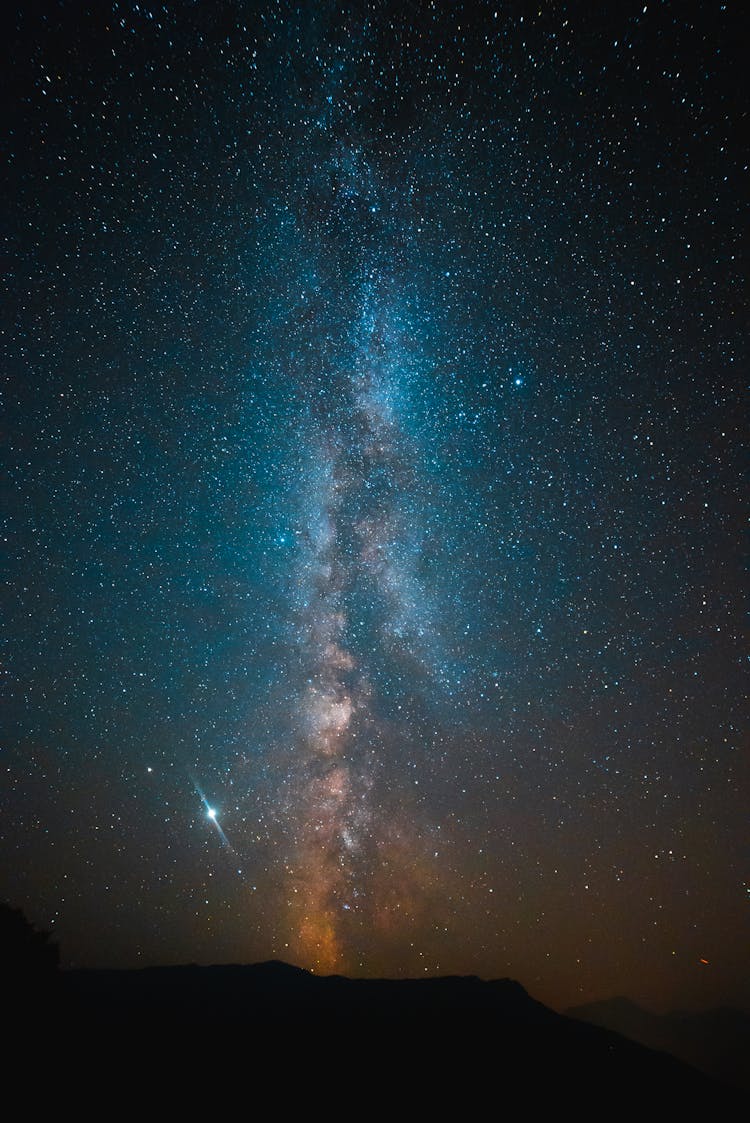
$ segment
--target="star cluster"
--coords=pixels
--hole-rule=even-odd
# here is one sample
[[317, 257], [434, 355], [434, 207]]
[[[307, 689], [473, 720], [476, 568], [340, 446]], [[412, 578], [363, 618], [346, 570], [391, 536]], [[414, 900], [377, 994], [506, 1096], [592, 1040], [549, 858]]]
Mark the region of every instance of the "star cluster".
[[747, 781], [740, 526], [741, 388], [747, 321], [740, 256], [747, 169], [739, 143], [741, 66], [735, 5], [617, 4], [354, 3], [65, 3], [17, 10], [9, 34], [5, 338], [8, 622], [1, 893], [59, 936], [66, 963], [116, 964], [285, 958], [320, 971], [399, 975], [453, 972], [514, 976], [553, 1005], [625, 992], [650, 1004], [736, 1001], [743, 975], [741, 842]]

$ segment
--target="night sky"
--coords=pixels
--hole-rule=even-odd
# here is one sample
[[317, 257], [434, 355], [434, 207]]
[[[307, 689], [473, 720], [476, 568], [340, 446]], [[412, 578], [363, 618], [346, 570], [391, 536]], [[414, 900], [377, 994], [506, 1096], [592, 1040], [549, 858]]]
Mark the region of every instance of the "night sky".
[[741, 452], [747, 313], [740, 245], [748, 211], [741, 3], [576, 4], [247, 2], [61, 3], [10, 9], [3, 31], [6, 98], [3, 492], [6, 667], [3, 712], [0, 895], [59, 940], [65, 965], [116, 966], [284, 959], [320, 972], [394, 976], [454, 973], [517, 977], [536, 997], [558, 1007], [622, 993], [655, 1008], [748, 1002], [744, 832], [747, 795]]

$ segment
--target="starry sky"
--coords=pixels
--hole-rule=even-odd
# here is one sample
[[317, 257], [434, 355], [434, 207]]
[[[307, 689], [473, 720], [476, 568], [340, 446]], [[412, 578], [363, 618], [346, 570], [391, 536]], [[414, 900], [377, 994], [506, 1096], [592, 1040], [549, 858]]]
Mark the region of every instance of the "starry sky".
[[741, 457], [747, 304], [740, 256], [747, 181], [739, 4], [354, 2], [79, 3], [23, 4], [5, 14], [4, 560], [5, 642], [0, 895], [57, 936], [66, 965], [247, 962], [276, 956], [326, 974], [511, 976], [556, 1007], [622, 993], [656, 1008], [750, 1002], [746, 977], [746, 804]]

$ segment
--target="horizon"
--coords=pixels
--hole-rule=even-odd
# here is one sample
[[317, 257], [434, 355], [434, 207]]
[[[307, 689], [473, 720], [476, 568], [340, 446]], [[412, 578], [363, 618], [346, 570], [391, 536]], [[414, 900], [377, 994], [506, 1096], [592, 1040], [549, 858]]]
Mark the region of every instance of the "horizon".
[[231, 961], [136, 963], [129, 965], [80, 965], [60, 963], [60, 970], [64, 972], [105, 972], [128, 973], [136, 971], [206, 970], [245, 969], [279, 967], [302, 973], [323, 981], [327, 979], [344, 979], [348, 981], [381, 982], [433, 982], [443, 980], [476, 981], [482, 983], [511, 983], [520, 986], [529, 998], [561, 1014], [599, 1007], [611, 1007], [619, 1003], [637, 1011], [658, 1017], [673, 1015], [688, 1015], [726, 1011], [750, 1016], [750, 1007], [737, 1003], [657, 1008], [638, 1001], [625, 993], [616, 993], [582, 1002], [555, 1004], [545, 1001], [521, 980], [508, 975], [486, 976], [468, 973], [448, 973], [440, 971], [432, 974], [385, 976], [381, 975], [332, 972], [323, 974], [281, 958], [272, 958], [252, 962]]
[[442, 970], [438, 967], [434, 972], [418, 974], [398, 973], [388, 975], [363, 972], [322, 972], [277, 956], [265, 959], [244, 960], [192, 960], [143, 962], [136, 960], [130, 963], [85, 963], [67, 962], [62, 947], [60, 969], [64, 971], [116, 971], [120, 972], [180, 969], [187, 968], [248, 968], [278, 965], [309, 974], [320, 979], [341, 977], [356, 981], [411, 981], [449, 979], [476, 979], [482, 982], [510, 981], [519, 984], [531, 998], [560, 1013], [570, 1009], [623, 1001], [642, 1011], [659, 1016], [683, 1013], [707, 1013], [723, 1009], [731, 1009], [750, 1015], [750, 1002], [743, 1003], [741, 996], [726, 1001], [712, 1000], [710, 990], [704, 997], [696, 996], [692, 1005], [685, 1002], [681, 1005], [651, 1002], [647, 999], [641, 1000], [624, 990], [582, 999], [580, 992], [570, 1001], [549, 998], [538, 992], [522, 978], [509, 974], [483, 974], [475, 972]]

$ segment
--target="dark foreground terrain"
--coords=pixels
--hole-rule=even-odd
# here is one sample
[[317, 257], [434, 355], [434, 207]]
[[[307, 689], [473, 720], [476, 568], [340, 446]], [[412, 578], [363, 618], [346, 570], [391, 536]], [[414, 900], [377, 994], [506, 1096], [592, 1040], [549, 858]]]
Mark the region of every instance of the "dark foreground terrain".
[[39, 1106], [73, 1102], [83, 1111], [115, 1116], [138, 1105], [149, 1112], [182, 1110], [262, 1116], [306, 1110], [356, 1118], [384, 1110], [398, 1118], [429, 1110], [470, 1119], [538, 1109], [571, 1109], [588, 1117], [683, 1109], [710, 1111], [712, 1119], [733, 1118], [744, 1102], [743, 1093], [715, 1081], [670, 1056], [643, 1047], [611, 1031], [559, 1015], [532, 999], [520, 984], [507, 979], [485, 982], [473, 977], [394, 981], [317, 977], [281, 962], [249, 966], [187, 967], [121, 971], [66, 971], [40, 987], [17, 983], [6, 997], [6, 1021], [13, 1026], [7, 1069]]
[[737, 1085], [750, 1092], [750, 1016], [738, 1010], [723, 1008], [705, 1011], [674, 1011], [660, 1015], [644, 1009], [624, 997], [620, 997], [569, 1009], [566, 1013], [570, 1016], [613, 1031], [653, 1049], [668, 1052], [723, 1082]]

